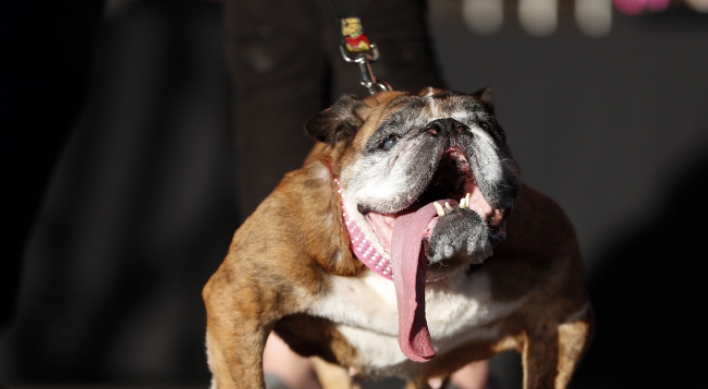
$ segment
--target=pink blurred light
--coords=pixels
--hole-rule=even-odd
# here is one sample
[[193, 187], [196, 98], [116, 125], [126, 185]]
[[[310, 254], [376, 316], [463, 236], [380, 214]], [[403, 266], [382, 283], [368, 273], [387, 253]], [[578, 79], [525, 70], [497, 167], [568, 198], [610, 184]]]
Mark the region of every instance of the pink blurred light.
[[670, 1], [671, 0], [645, 0], [646, 2], [646, 7], [654, 11], [662, 11], [667, 9], [669, 5]]
[[621, 12], [628, 15], [636, 15], [642, 13], [646, 9], [654, 11], [661, 11], [667, 9], [670, 2], [670, 0], [613, 0], [615, 7]]

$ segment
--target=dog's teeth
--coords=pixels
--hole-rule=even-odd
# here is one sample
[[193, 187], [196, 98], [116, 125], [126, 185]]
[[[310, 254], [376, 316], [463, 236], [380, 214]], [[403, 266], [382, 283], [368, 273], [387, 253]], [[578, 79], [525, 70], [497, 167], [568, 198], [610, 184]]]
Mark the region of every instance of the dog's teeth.
[[443, 208], [439, 203], [435, 202], [433, 203], [439, 216], [439, 217], [443, 217], [445, 214], [445, 212]]
[[471, 194], [468, 192], [465, 197], [465, 201], [467, 205], [468, 209], [470, 206], [471, 198]]
[[445, 208], [447, 211], [451, 211], [453, 210], [449, 203], [450, 202], [445, 202]]

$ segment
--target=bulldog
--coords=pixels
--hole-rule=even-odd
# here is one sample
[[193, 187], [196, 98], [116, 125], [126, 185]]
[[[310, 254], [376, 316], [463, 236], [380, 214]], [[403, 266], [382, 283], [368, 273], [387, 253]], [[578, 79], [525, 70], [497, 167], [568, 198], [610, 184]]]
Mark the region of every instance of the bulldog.
[[325, 389], [356, 387], [358, 381], [396, 375], [408, 381], [408, 389], [440, 387], [454, 371], [473, 361], [486, 359], [510, 349], [522, 354], [524, 389], [566, 388], [593, 335], [594, 319], [584, 280], [584, 267], [573, 226], [557, 203], [521, 182], [518, 167], [506, 143], [506, 134], [495, 118], [490, 89], [468, 94], [428, 88], [418, 93], [382, 92], [367, 98], [347, 96], [306, 122], [305, 129], [317, 142], [301, 169], [289, 173], [236, 232], [226, 258], [202, 290], [207, 312], [207, 353], [213, 388], [264, 388], [262, 356], [267, 336], [273, 330], [297, 353], [310, 357]]

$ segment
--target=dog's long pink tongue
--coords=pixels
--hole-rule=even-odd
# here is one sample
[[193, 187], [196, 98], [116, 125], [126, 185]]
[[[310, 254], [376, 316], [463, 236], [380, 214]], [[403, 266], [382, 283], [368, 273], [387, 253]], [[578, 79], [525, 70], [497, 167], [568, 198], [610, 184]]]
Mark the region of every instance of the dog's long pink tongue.
[[427, 260], [425, 255], [421, 256], [422, 235], [433, 218], [438, 215], [432, 203], [415, 212], [399, 216], [396, 220], [393, 231], [391, 252], [394, 281], [397, 297], [399, 316], [399, 335], [398, 340], [400, 348], [407, 357], [416, 362], [426, 362], [433, 358], [435, 354], [427, 325], [425, 314], [425, 291]]

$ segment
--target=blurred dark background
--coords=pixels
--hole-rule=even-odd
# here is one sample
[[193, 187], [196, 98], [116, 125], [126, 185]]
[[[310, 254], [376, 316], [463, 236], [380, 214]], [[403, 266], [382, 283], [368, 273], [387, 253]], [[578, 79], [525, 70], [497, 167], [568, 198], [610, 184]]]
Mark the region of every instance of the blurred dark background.
[[[10, 259], [0, 269], [3, 294], [19, 286], [16, 310], [0, 333], [0, 385], [101, 383], [209, 385], [204, 350], [204, 314], [200, 289], [224, 257], [232, 234], [243, 218], [235, 206], [231, 89], [225, 66], [221, 5], [215, 2], [138, 0], [134, 1], [3, 4], [2, 49], [2, 122], [4, 242], [13, 247], [29, 232], [18, 277]], [[668, 8], [629, 15], [610, 9], [610, 27], [597, 9], [595, 20], [579, 17], [573, 2], [560, 0], [556, 21], [517, 14], [524, 2], [504, 1], [503, 24], [494, 25], [494, 12], [481, 22], [470, 15], [472, 1], [432, 0], [429, 12], [434, 42], [442, 72], [452, 89], [471, 92], [489, 84], [494, 90], [497, 115], [522, 166], [524, 181], [559, 201], [575, 224], [586, 261], [591, 294], [599, 322], [596, 338], [573, 383], [573, 388], [707, 388], [708, 381], [702, 373], [707, 342], [702, 334], [704, 250], [708, 162], [708, 17], [681, 1], [671, 1]], [[494, 379], [502, 389], [520, 387], [519, 358], [506, 354], [493, 362]], [[42, 204], [34, 218], [31, 209]]]

